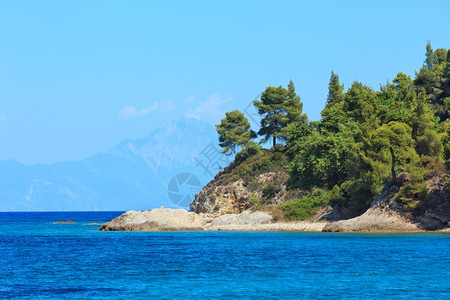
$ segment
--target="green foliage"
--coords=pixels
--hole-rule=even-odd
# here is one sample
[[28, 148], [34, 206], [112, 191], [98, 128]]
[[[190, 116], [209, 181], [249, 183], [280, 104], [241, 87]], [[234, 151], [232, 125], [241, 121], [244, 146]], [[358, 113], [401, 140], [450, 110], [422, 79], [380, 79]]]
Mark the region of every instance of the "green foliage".
[[445, 162], [446, 165], [449, 170], [450, 168], [450, 119], [447, 119], [445, 122], [441, 123], [441, 129], [442, 131], [441, 136], [443, 147], [443, 154]]
[[376, 117], [379, 112], [380, 108], [380, 102], [377, 98], [377, 94], [370, 88], [358, 82], [354, 82], [350, 88], [345, 94], [344, 99], [344, 104], [343, 108], [346, 113], [346, 115], [354, 121], [359, 123], [362, 125], [367, 123], [373, 126], [371, 127], [378, 125], [379, 122]]
[[354, 180], [349, 180], [343, 183], [339, 186], [334, 186], [332, 192], [333, 190], [333, 196], [330, 203], [333, 205], [338, 205], [343, 207], [347, 207], [349, 210], [355, 214], [361, 214], [369, 207], [373, 197], [378, 193], [373, 191], [369, 180], [361, 179], [356, 179]]
[[343, 102], [344, 98], [344, 94], [343, 92], [344, 86], [340, 84], [339, 80], [339, 76], [332, 71], [328, 87], [329, 91], [327, 99], [327, 105], [335, 105], [335, 104]]
[[242, 112], [237, 111], [239, 110], [235, 110], [230, 112], [226, 112], [226, 117], [221, 120], [221, 123], [216, 125], [216, 128], [219, 135], [219, 139], [220, 145], [223, 149], [222, 153], [229, 155], [235, 153], [237, 147], [245, 147], [249, 143], [252, 138], [256, 137], [256, 135], [250, 128], [250, 124], [247, 119]]
[[432, 104], [434, 113], [444, 122], [449, 117], [449, 103], [446, 99], [450, 97], [450, 61], [448, 55], [448, 50], [447, 50], [441, 48], [434, 51], [428, 41], [426, 48], [426, 58], [422, 67], [419, 72], [418, 72], [414, 81], [417, 89], [423, 88], [425, 90], [427, 101]]
[[424, 196], [423, 184], [425, 177], [429, 172], [426, 168], [436, 169], [442, 165], [439, 161], [443, 158], [450, 169], [450, 121], [446, 121], [450, 108], [450, 50], [441, 49], [433, 50], [428, 43], [424, 65], [413, 81], [409, 75], [400, 73], [377, 92], [358, 82], [354, 82], [350, 88], [344, 93], [338, 77], [334, 72], [331, 73], [327, 103], [321, 113], [322, 121], [299, 124], [294, 124], [289, 127], [289, 139], [287, 145], [287, 156], [289, 160], [290, 187], [303, 189], [320, 188], [332, 191], [332, 203], [342, 205], [354, 211], [362, 211], [367, 208], [376, 194], [388, 183], [393, 185], [399, 172], [406, 172], [411, 179], [411, 183], [407, 183], [399, 195], [410, 209], [415, 202], [408, 201], [409, 197], [415, 201]]
[[424, 199], [427, 194], [426, 183], [422, 181], [421, 182], [413, 181], [402, 186], [396, 194], [394, 195], [393, 200], [398, 201], [402, 203], [405, 210], [413, 212], [420, 207], [420, 199]]
[[425, 67], [429, 69], [432, 69], [433, 67], [437, 62], [437, 57], [433, 51], [432, 47], [431, 46], [430, 41], [428, 41], [426, 47], [426, 58], [424, 62]]
[[426, 102], [425, 93], [423, 89], [420, 92], [415, 105], [413, 109], [412, 128], [412, 136], [415, 141], [415, 146], [416, 150], [419, 155], [425, 155], [435, 157], [439, 156], [442, 151], [442, 144], [441, 139], [438, 134], [435, 130], [435, 123], [433, 122], [434, 116]]
[[249, 200], [250, 203], [252, 207], [258, 206], [261, 205], [262, 201], [261, 199], [254, 194], [253, 193]]
[[329, 85], [329, 91], [327, 99], [327, 103], [325, 107], [321, 113], [322, 119], [320, 125], [322, 131], [334, 132], [338, 131], [339, 124], [343, 124], [347, 121], [348, 117], [344, 111], [343, 112], [344, 100], [343, 85], [340, 84], [338, 75], [333, 72], [331, 74]]
[[261, 145], [257, 144], [253, 142], [248, 142], [250, 143], [247, 143], [246, 147], [236, 154], [235, 159], [235, 164], [238, 165], [240, 164], [250, 157], [255, 156], [262, 155], [263, 153]]
[[362, 146], [361, 139], [361, 131], [355, 123], [340, 124], [338, 133], [330, 133], [322, 134], [317, 131], [313, 131], [299, 140], [295, 140], [288, 144], [289, 148], [288, 152], [291, 158], [289, 169], [291, 176], [291, 185], [302, 188], [319, 187], [331, 187], [344, 181], [348, 178], [352, 178], [358, 175], [362, 167], [362, 161], [360, 155]]
[[[364, 212], [378, 193], [385, 187], [403, 182], [395, 198], [406, 210], [413, 211], [418, 209], [422, 200], [426, 197], [425, 179], [429, 176], [445, 174], [450, 166], [450, 51], [441, 48], [434, 51], [428, 42], [424, 64], [414, 78], [399, 72], [394, 79], [376, 91], [355, 81], [345, 93], [338, 75], [332, 71], [328, 87], [327, 103], [321, 113], [321, 120], [308, 122], [306, 115], [302, 113], [302, 103], [291, 80], [287, 89], [281, 87], [267, 87], [259, 100], [255, 100], [254, 104], [262, 118], [259, 133], [267, 140], [273, 138], [274, 147], [269, 151], [250, 141], [253, 136], [247, 121], [243, 115], [236, 111], [222, 121], [223, 148], [226, 153], [234, 153], [237, 147], [244, 148], [236, 154], [233, 173], [228, 177], [242, 178], [251, 190], [257, 192], [264, 199], [272, 198], [280, 192], [279, 183], [276, 178], [262, 185], [255, 178], [262, 174], [288, 167], [289, 175], [287, 194], [293, 189], [302, 189], [302, 194], [313, 189], [313, 193], [280, 206], [279, 211], [288, 219], [306, 219], [315, 214], [319, 208], [328, 203], [345, 207], [355, 214]], [[254, 194], [250, 201], [254, 207], [262, 204]], [[275, 144], [279, 140], [287, 144]]]
[[371, 148], [368, 153], [369, 153], [368, 161], [372, 166], [374, 171], [382, 176], [380, 179], [384, 181], [388, 179], [390, 169], [391, 180], [394, 181], [397, 173], [402, 171], [406, 171], [408, 167], [415, 167], [421, 161], [413, 146], [414, 141], [411, 136], [412, 130], [407, 124], [394, 121], [387, 124], [384, 124], [374, 132], [371, 138]]
[[392, 84], [389, 82], [386, 86], [382, 86], [379, 94], [378, 94], [381, 104], [380, 118], [384, 124], [393, 121], [397, 121], [407, 123], [409, 123], [411, 119], [411, 109], [416, 98], [416, 95], [413, 82], [410, 77], [402, 73], [398, 73]]
[[[247, 181], [251, 181], [254, 178], [264, 173], [276, 171], [283, 167], [285, 163], [286, 158], [282, 153], [281, 157], [277, 154], [276, 154], [280, 159], [273, 158], [274, 152], [269, 152], [264, 155], [257, 155], [250, 158], [246, 160], [245, 164], [237, 167], [237, 173], [239, 177]], [[274, 153], [279, 153], [278, 151]]]
[[298, 199], [291, 200], [280, 206], [280, 208], [283, 214], [285, 219], [292, 220], [304, 220], [308, 219], [313, 216], [318, 212], [320, 208], [325, 207], [329, 202], [332, 195], [332, 191], [326, 191], [322, 189], [316, 189], [310, 194]]
[[253, 105], [258, 109], [258, 113], [262, 116], [261, 123], [261, 127], [258, 134], [264, 137], [266, 142], [271, 136], [273, 139], [273, 146], [275, 146], [277, 138], [282, 141], [286, 140], [288, 137], [287, 128], [289, 124], [300, 122], [306, 122], [307, 118], [306, 114], [302, 114], [302, 109], [303, 105], [300, 100], [300, 97], [296, 94], [294, 85], [291, 80], [286, 91], [282, 86], [276, 87], [267, 87], [261, 96], [261, 100], [255, 100]]
[[267, 199], [275, 197], [276, 195], [280, 190], [280, 188], [269, 182], [270, 183], [266, 183], [263, 187], [262, 193], [264, 198], [268, 198]]

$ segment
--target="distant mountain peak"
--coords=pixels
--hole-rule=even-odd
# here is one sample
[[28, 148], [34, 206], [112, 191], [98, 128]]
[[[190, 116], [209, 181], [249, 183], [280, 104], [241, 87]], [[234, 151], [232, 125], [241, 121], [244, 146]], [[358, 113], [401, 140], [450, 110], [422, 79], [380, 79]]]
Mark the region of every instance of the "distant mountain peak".
[[[193, 118], [182, 118], [162, 124], [147, 136], [139, 139], [125, 139], [106, 153], [98, 153], [80, 161], [61, 162], [52, 164], [24, 165], [12, 160], [0, 162], [0, 210], [12, 211], [17, 210], [125, 210], [133, 209], [140, 210], [164, 206], [171, 207], [178, 206], [168, 196], [168, 183], [181, 174], [189, 174], [203, 184], [212, 179], [211, 173], [216, 173], [216, 169], [207, 173], [198, 165], [195, 159], [201, 156], [202, 151], [213, 144], [217, 145], [217, 134], [214, 126]], [[183, 195], [193, 200], [192, 190]]]
[[165, 159], [167, 163], [174, 161], [184, 164], [189, 164], [194, 161], [194, 157], [199, 155], [206, 146], [211, 142], [216, 143], [217, 139], [217, 134], [214, 127], [208, 123], [192, 118], [181, 118], [176, 120], [164, 123], [145, 137], [132, 140], [128, 139], [121, 142], [110, 150], [111, 154], [133, 159], [137, 156], [141, 157], [149, 161], [153, 168], [160, 163], [153, 164], [152, 162], [160, 162]]

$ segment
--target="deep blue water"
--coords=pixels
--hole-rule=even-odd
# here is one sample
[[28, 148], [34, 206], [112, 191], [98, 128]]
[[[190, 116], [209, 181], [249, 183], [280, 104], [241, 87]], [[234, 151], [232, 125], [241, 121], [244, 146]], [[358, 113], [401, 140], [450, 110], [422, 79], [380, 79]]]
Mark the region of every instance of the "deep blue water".
[[[0, 213], [0, 298], [96, 299], [123, 298], [204, 299], [226, 298], [275, 299], [283, 298], [346, 299], [377, 298], [430, 299], [450, 299], [450, 235], [435, 234], [393, 235], [312, 233], [252, 232], [172, 232], [167, 233], [127, 232], [98, 232], [98, 225], [82, 225], [88, 223], [109, 221], [121, 212], [87, 212], [65, 213]], [[62, 220], [73, 220], [77, 224], [52, 224]]]

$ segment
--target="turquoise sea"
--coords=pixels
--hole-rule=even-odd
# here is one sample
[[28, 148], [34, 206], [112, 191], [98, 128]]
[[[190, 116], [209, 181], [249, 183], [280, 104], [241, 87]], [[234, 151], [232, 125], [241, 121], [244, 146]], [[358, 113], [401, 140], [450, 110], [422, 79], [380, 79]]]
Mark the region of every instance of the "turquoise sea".
[[[450, 299], [450, 235], [438, 234], [356, 234], [257, 232], [98, 232], [98, 225], [85, 225], [89, 223], [109, 221], [121, 212], [75, 212], [47, 213], [0, 213], [0, 298], [45, 299], [210, 299], [224, 298], [261, 299], [431, 299]], [[76, 224], [52, 224], [62, 220], [73, 220]]]

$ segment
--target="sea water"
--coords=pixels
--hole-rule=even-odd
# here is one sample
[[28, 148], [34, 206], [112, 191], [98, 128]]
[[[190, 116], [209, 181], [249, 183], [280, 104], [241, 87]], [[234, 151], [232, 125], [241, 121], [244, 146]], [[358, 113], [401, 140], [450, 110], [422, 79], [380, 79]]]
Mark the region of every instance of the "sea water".
[[[440, 234], [366, 234], [267, 232], [100, 232], [94, 223], [106, 222], [117, 216], [121, 212], [91, 212], [47, 213], [0, 213], [0, 298], [45, 299], [122, 299], [130, 298], [145, 299], [215, 299], [219, 298], [268, 299], [292, 298], [335, 299], [450, 299], [450, 235]], [[76, 224], [53, 224], [63, 220], [72, 220]]]

